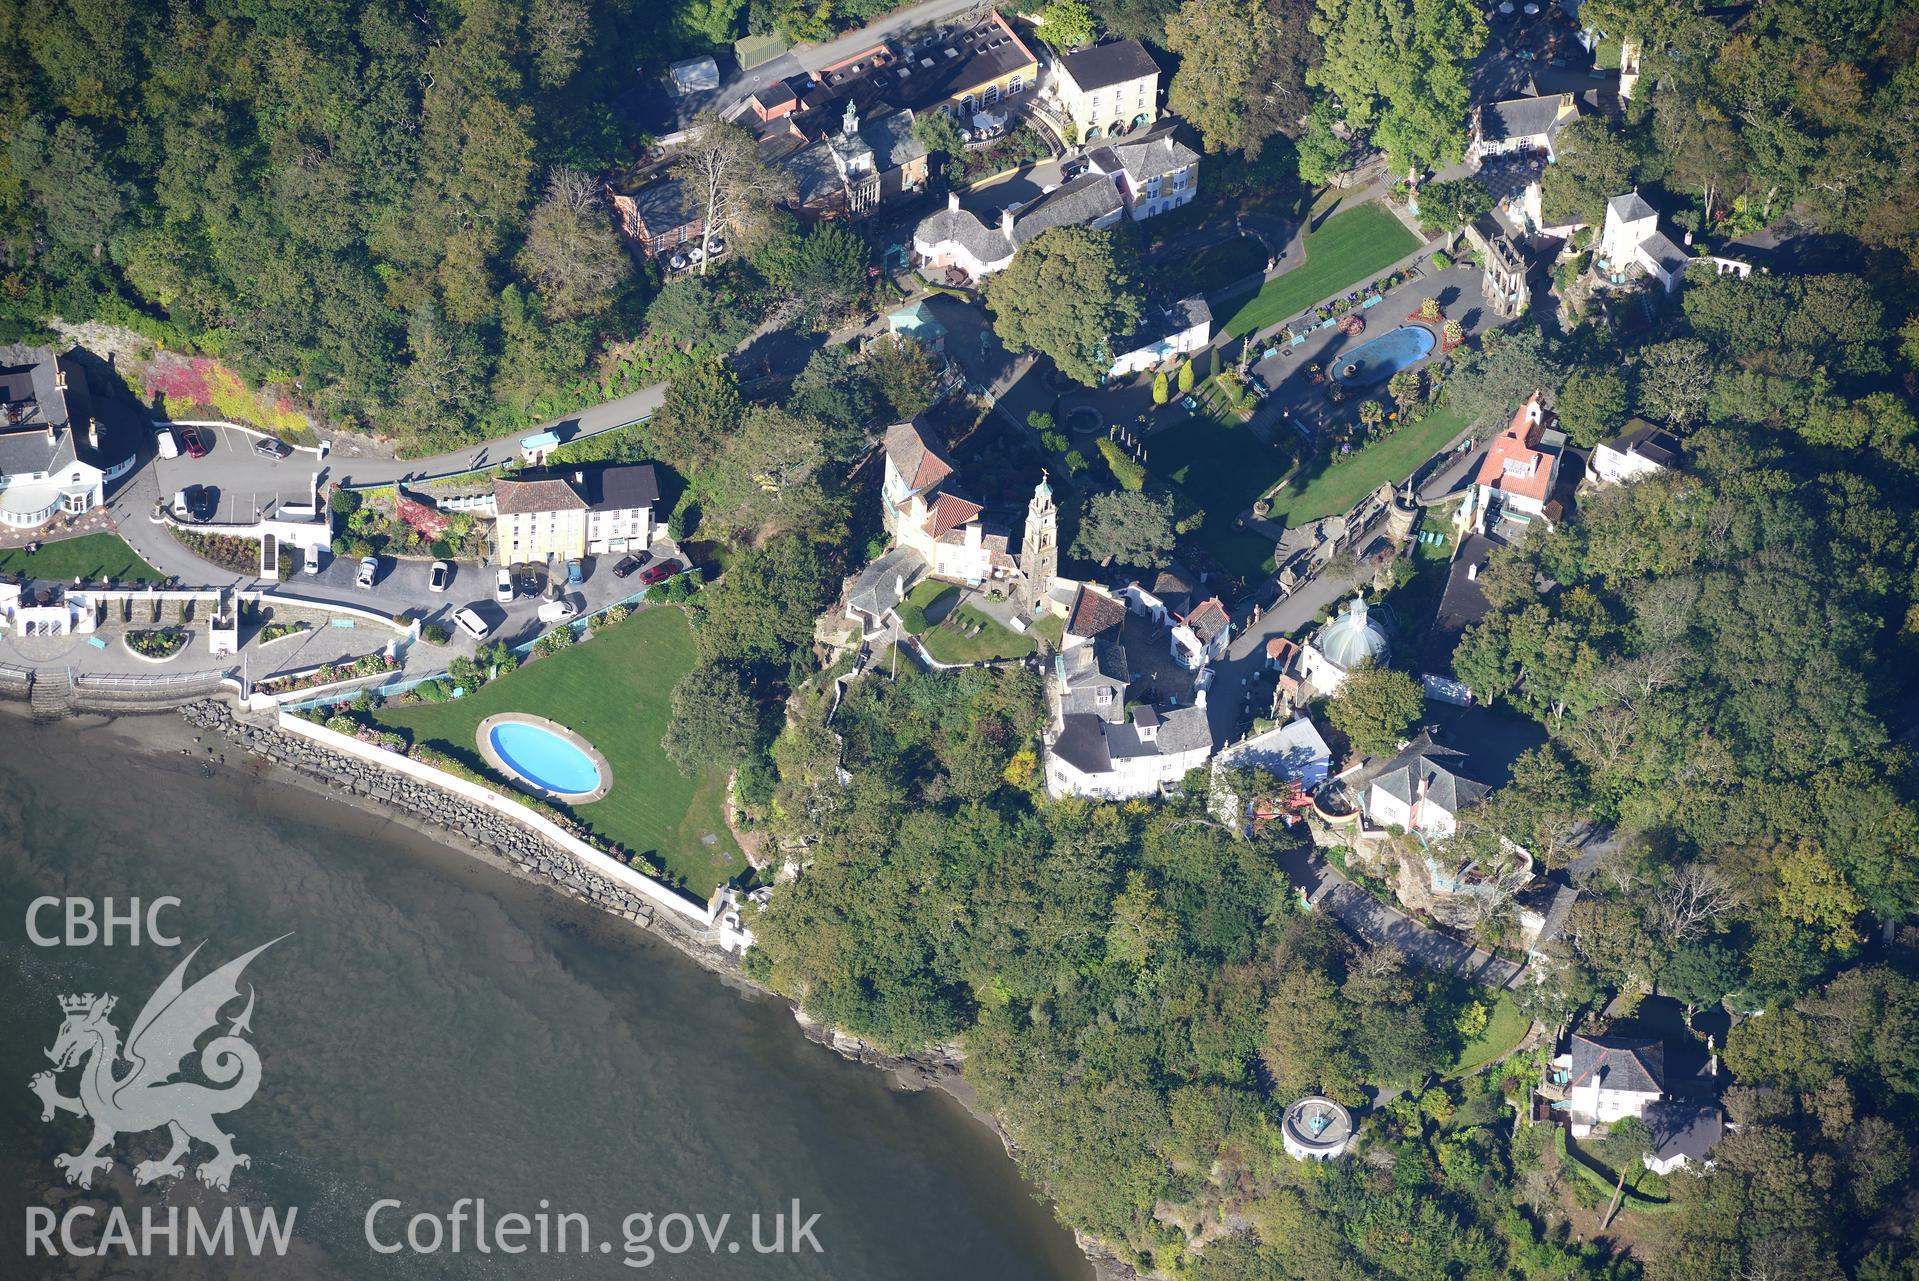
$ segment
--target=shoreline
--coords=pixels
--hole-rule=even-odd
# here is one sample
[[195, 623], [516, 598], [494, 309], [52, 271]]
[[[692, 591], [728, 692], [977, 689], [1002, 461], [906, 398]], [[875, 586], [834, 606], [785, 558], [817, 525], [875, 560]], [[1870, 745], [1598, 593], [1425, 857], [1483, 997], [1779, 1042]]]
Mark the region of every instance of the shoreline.
[[[700, 942], [678, 924], [662, 925], [663, 912], [621, 912], [570, 885], [555, 880], [485, 844], [377, 795], [351, 790], [277, 760], [240, 742], [233, 723], [203, 727], [188, 716], [191, 706], [142, 712], [80, 713], [68, 718], [76, 732], [107, 735], [118, 749], [148, 759], [173, 773], [205, 776], [215, 768], [249, 771], [260, 779], [294, 786], [309, 801], [325, 802], [328, 810], [350, 799], [350, 808], [364, 811], [513, 878], [571, 898], [668, 945], [743, 998], [776, 1000], [786, 1007], [801, 1035], [844, 1059], [881, 1072], [891, 1087], [908, 1093], [935, 1089], [995, 1136], [1022, 1181], [1030, 1182], [1018, 1165], [1018, 1149], [963, 1076], [960, 1057], [943, 1051], [909, 1056], [892, 1055], [807, 1017], [798, 1003], [748, 976], [736, 957]], [[1140, 1274], [1111, 1255], [1101, 1244], [1060, 1223], [1071, 1233], [1094, 1281], [1138, 1281]], [[32, 720], [27, 704], [0, 700], [0, 719]]]

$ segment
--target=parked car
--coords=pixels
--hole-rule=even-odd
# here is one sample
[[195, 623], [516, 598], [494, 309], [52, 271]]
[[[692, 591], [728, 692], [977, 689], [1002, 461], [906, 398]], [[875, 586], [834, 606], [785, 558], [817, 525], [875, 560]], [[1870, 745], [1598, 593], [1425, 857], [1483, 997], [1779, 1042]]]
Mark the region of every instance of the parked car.
[[373, 587], [378, 567], [378, 560], [375, 556], [369, 555], [362, 558], [359, 563], [356, 581], [358, 586], [364, 590]]
[[493, 628], [470, 605], [457, 610], [453, 617], [456, 626], [477, 641], [485, 639]]
[[206, 457], [210, 451], [210, 443], [200, 428], [188, 426], [180, 429], [185, 449], [189, 456], [196, 459]]
[[645, 570], [641, 575], [641, 582], [649, 586], [655, 585], [680, 572], [683, 567], [681, 562], [675, 558], [657, 563]]
[[255, 440], [253, 447], [255, 453], [264, 457], [277, 460], [286, 458], [292, 453], [291, 448], [277, 438], [263, 437]]
[[510, 604], [516, 595], [510, 570], [502, 566], [497, 572], [495, 582], [495, 601], [502, 604]]
[[322, 567], [321, 561], [322, 551], [316, 547], [310, 547], [305, 550], [302, 565], [303, 573], [307, 575], [317, 575]]
[[577, 560], [568, 560], [566, 564], [566, 580], [569, 586], [580, 586], [585, 580], [582, 563]]
[[537, 616], [540, 622], [546, 624], [555, 624], [567, 621], [577, 616], [580, 612], [579, 607], [570, 601], [563, 598], [544, 602], [537, 609]]
[[176, 519], [183, 521], [204, 522], [211, 519], [215, 505], [212, 496], [205, 486], [194, 484], [177, 491], [173, 501], [173, 513]]
[[163, 460], [176, 459], [181, 452], [177, 438], [170, 427], [161, 427], [156, 429], [155, 438], [158, 457]]
[[428, 587], [430, 592], [441, 593], [446, 591], [452, 577], [453, 569], [450, 563], [444, 560], [436, 560], [431, 567]]
[[642, 553], [637, 557], [629, 556], [621, 560], [615, 567], [613, 571], [615, 577], [623, 579], [644, 566], [648, 558], [648, 553]]

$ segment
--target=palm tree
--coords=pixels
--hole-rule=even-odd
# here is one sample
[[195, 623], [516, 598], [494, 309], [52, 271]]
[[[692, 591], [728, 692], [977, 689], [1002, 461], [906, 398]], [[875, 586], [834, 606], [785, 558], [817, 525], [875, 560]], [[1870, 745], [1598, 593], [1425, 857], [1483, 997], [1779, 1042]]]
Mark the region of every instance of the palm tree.
[[1448, 319], [1443, 325], [1443, 334], [1447, 345], [1456, 345], [1463, 340], [1464, 334], [1463, 326], [1458, 319]]
[[1438, 318], [1440, 314], [1440, 306], [1436, 298], [1428, 297], [1421, 302], [1420, 309], [1420, 315], [1428, 320]]
[[1402, 370], [1392, 376], [1388, 384], [1388, 391], [1398, 405], [1403, 420], [1420, 399], [1421, 375], [1415, 370]]
[[1379, 423], [1383, 421], [1385, 413], [1383, 406], [1375, 400], [1368, 400], [1358, 405], [1358, 418], [1369, 429], [1376, 428]]

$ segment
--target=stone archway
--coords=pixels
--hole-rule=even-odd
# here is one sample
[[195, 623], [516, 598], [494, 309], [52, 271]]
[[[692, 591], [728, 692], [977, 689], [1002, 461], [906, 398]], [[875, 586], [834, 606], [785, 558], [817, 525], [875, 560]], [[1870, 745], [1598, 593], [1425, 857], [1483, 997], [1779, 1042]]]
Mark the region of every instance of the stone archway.
[[1084, 131], [1083, 141], [1088, 143], [1099, 140], [1102, 135], [1101, 129], [1097, 126], [1090, 126]]

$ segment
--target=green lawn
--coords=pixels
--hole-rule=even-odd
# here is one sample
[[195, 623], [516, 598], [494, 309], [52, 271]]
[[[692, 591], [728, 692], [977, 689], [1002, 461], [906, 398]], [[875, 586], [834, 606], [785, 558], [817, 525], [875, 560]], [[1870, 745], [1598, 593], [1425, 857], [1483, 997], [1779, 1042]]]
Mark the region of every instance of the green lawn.
[[573, 812], [598, 834], [627, 848], [653, 854], [703, 900], [719, 882], [739, 875], [747, 867], [724, 820], [725, 775], [715, 770], [698, 779], [688, 779], [666, 760], [659, 745], [667, 723], [671, 689], [696, 660], [685, 613], [670, 607], [653, 607], [569, 649], [536, 661], [456, 702], [383, 707], [375, 718], [485, 773], [490, 772], [475, 743], [478, 723], [497, 712], [522, 711], [547, 717], [583, 735], [606, 757], [614, 776], [611, 791], [602, 800], [582, 805]]
[[1202, 412], [1181, 424], [1154, 434], [1147, 440], [1148, 469], [1183, 492], [1206, 516], [1193, 538], [1223, 569], [1246, 579], [1270, 571], [1274, 546], [1270, 539], [1234, 528], [1234, 521], [1282, 475], [1292, 460], [1287, 449], [1265, 443], [1251, 428], [1230, 419]]
[[1024, 657], [1037, 652], [1032, 637], [1018, 634], [970, 605], [961, 605], [942, 622], [925, 633], [921, 639], [929, 654], [939, 662], [952, 664]]
[[1303, 472], [1273, 498], [1269, 519], [1292, 526], [1349, 510], [1360, 498], [1383, 483], [1399, 484], [1434, 451], [1443, 447], [1468, 425], [1463, 414], [1440, 406], [1414, 425], [1406, 428], [1341, 463], [1335, 464], [1324, 458], [1311, 464], [1315, 471]]
[[1455, 1061], [1445, 1072], [1445, 1076], [1459, 1076], [1506, 1055], [1523, 1040], [1531, 1021], [1520, 1012], [1514, 999], [1509, 992], [1499, 991], [1493, 1003], [1486, 1028], [1476, 1037], [1466, 1043]]
[[1414, 251], [1421, 242], [1388, 210], [1374, 202], [1335, 215], [1304, 238], [1305, 261], [1270, 281], [1224, 321], [1222, 332], [1235, 338], [1286, 321], [1324, 298], [1363, 282]]
[[43, 579], [72, 581], [76, 576], [90, 581], [108, 578], [121, 582], [160, 583], [165, 577], [147, 563], [118, 535], [102, 532], [45, 544], [37, 553], [30, 554], [20, 548], [0, 550], [0, 571]]
[[957, 596], [959, 588], [952, 584], [933, 579], [924, 579], [913, 588], [897, 609], [904, 630], [911, 635], [922, 635], [930, 626], [928, 614], [937, 608], [951, 608], [940, 603]]

